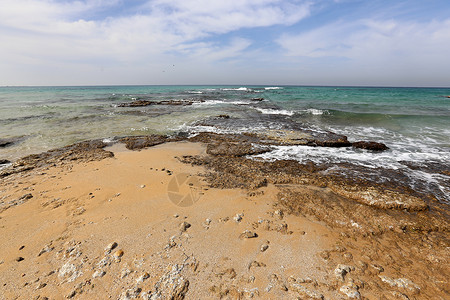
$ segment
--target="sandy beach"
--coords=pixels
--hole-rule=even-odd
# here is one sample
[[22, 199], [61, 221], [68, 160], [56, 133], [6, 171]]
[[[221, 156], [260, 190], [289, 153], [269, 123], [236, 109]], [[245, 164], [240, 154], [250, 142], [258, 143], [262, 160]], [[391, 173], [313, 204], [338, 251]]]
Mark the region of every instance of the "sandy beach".
[[[348, 183], [321, 175], [313, 167], [296, 164], [294, 173], [288, 162], [271, 164], [252, 161], [232, 151], [245, 148], [245, 142], [223, 137], [201, 136], [190, 139], [167, 140], [163, 138], [125, 139], [111, 146], [93, 146], [87, 150], [65, 149], [56, 155], [34, 158], [44, 163], [29, 167], [23, 161], [15, 162], [16, 171], [3, 171], [0, 183], [0, 299], [246, 299], [250, 298], [273, 299], [445, 299], [449, 297], [449, 268], [448, 219], [436, 208], [431, 209], [420, 198], [394, 191], [384, 192], [360, 184], [352, 189]], [[376, 201], [368, 201], [368, 194], [377, 199], [391, 199], [393, 203], [382, 206]]]

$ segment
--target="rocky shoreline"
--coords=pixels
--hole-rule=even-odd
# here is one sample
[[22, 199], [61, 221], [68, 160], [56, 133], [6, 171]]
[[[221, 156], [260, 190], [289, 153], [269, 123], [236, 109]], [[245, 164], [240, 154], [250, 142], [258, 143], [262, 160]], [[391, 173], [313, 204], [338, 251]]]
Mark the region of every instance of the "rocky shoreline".
[[[220, 134], [203, 132], [193, 136], [181, 134], [174, 136], [149, 135], [116, 138], [114, 142], [98, 140], [83, 142], [20, 159], [0, 171], [1, 184], [0, 221], [4, 222], [22, 205], [32, 205], [33, 201], [43, 201], [43, 194], [37, 195], [30, 184], [36, 176], [43, 176], [54, 171], [70, 174], [77, 166], [92, 166], [117, 157], [108, 147], [121, 144], [138, 154], [147, 149], [178, 143], [201, 144], [205, 151], [193, 154], [179, 153], [173, 163], [196, 169], [195, 174], [205, 181], [205, 193], [216, 191], [243, 193], [252, 205], [245, 214], [232, 214], [233, 207], [221, 208], [229, 214], [216, 219], [201, 215], [202, 224], [195, 223], [194, 212], [182, 222], [177, 215], [172, 216], [161, 232], [179, 223], [177, 232], [157, 251], [150, 252], [159, 270], [153, 269], [154, 274], [137, 267], [122, 265], [123, 245], [112, 240], [106, 247], [104, 256], [98, 258], [97, 268], [91, 268], [92, 276], [81, 281], [84, 266], [92, 263], [85, 254], [89, 246], [68, 237], [48, 242], [38, 254], [38, 258], [55, 252], [66, 261], [58, 269], [50, 270], [33, 283], [26, 281], [33, 289], [25, 295], [38, 295], [40, 299], [45, 299], [44, 292], [52, 280], [59, 284], [54, 295], [47, 299], [96, 295], [93, 282], [106, 274], [117, 273], [119, 278], [132, 278], [136, 283], [119, 290], [114, 290], [110, 296], [123, 299], [190, 299], [207, 297], [230, 299], [260, 297], [294, 297], [314, 299], [445, 299], [450, 293], [448, 288], [450, 248], [448, 207], [436, 200], [435, 196], [392, 182], [379, 182], [368, 177], [351, 176], [357, 172], [364, 173], [360, 166], [340, 165], [337, 172], [325, 164], [301, 163], [287, 160], [270, 162], [252, 159], [252, 155], [268, 152], [276, 145], [308, 145], [318, 147], [346, 147], [351, 146], [378, 151], [386, 150], [386, 145], [369, 142], [349, 142], [346, 137], [332, 133], [318, 134], [306, 131], [277, 130], [258, 134]], [[303, 239], [305, 230], [292, 229], [300, 222], [312, 222], [310, 226], [323, 231], [323, 239], [331, 243], [313, 255], [317, 260], [316, 277], [301, 277], [274, 272], [271, 259], [265, 258], [275, 246], [273, 240], [282, 239], [286, 245]], [[246, 271], [240, 270], [230, 254], [199, 267], [198, 256], [214, 254], [214, 250], [198, 250], [190, 241], [189, 234], [202, 230], [202, 235], [215, 231], [214, 227], [229, 222], [240, 224], [236, 243], [244, 242], [259, 248], [258, 256], [249, 262]], [[80, 227], [88, 205], [74, 196], [69, 202], [54, 200], [42, 207], [64, 208], [71, 200], [76, 202], [67, 213], [74, 220], [71, 226]], [[14, 265], [26, 263], [30, 259], [20, 256], [21, 248], [13, 262], [0, 258], [0, 272], [6, 268], [8, 276], [17, 276]], [[11, 282], [14, 278], [7, 278], [9, 283], [0, 288], [12, 295]], [[267, 214], [266, 218], [253, 217], [251, 211]], [[61, 290], [61, 286], [71, 286], [70, 292]], [[171, 173], [164, 168], [164, 175], [169, 180]], [[150, 291], [142, 286], [151, 280]], [[122, 196], [107, 196], [114, 202]], [[154, 263], [151, 259], [146, 261], [148, 269]], [[206, 288], [200, 292], [202, 279]], [[375, 172], [392, 172], [381, 168]], [[268, 211], [259, 202], [269, 205]], [[97, 194], [94, 190], [86, 199]], [[393, 171], [391, 176], [400, 176]], [[272, 241], [262, 240], [269, 237]]]

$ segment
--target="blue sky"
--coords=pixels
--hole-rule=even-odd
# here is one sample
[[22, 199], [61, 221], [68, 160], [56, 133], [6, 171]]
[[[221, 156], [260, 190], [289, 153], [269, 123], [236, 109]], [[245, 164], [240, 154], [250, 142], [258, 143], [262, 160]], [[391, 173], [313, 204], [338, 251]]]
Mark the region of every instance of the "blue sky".
[[210, 0], [31, 0], [0, 0], [0, 85], [90, 85], [113, 84], [252, 84], [411, 86], [450, 86], [450, 0], [410, 0], [406, 1], [384, 0]]

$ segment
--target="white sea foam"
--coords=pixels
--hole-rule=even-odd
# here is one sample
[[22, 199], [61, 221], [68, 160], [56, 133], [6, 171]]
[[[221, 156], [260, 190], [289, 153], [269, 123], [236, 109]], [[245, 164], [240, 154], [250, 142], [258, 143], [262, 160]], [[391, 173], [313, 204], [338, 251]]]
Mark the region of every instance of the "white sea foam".
[[224, 88], [221, 90], [226, 91], [252, 91], [252, 90], [246, 87], [241, 87], [239, 88]]
[[268, 90], [273, 90], [284, 89], [281, 87], [266, 87], [263, 89]]
[[307, 109], [302, 112], [304, 112], [308, 114], [315, 115], [320, 115], [329, 114], [329, 111], [327, 110], [323, 110], [311, 108], [309, 109]]
[[255, 107], [254, 109], [255, 109], [262, 113], [263, 114], [267, 114], [271, 115], [275, 114], [280, 115], [286, 115], [290, 116], [294, 115], [295, 111], [285, 110], [279, 109], [281, 110], [275, 109], [267, 109]]
[[187, 93], [194, 94], [203, 94], [203, 92], [201, 91], [187, 91]]
[[204, 102], [197, 102], [193, 103], [193, 106], [204, 106], [223, 105], [247, 105], [251, 104], [251, 102], [245, 101], [233, 101], [215, 100], [208, 100]]

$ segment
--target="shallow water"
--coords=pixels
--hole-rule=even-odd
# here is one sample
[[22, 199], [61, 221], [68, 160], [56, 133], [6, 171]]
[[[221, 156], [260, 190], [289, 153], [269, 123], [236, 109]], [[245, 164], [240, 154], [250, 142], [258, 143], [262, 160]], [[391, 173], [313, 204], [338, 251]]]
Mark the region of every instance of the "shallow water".
[[[341, 87], [199, 86], [108, 86], [101, 87], [0, 87], [0, 139], [22, 137], [20, 141], [8, 147], [0, 148], [0, 159], [14, 160], [28, 154], [37, 153], [83, 140], [155, 133], [168, 134], [184, 131], [194, 133], [200, 131], [233, 132], [251, 131], [256, 132], [271, 129], [284, 129], [307, 128], [318, 131], [331, 131], [348, 136], [350, 141], [369, 140], [385, 143], [391, 149], [383, 153], [376, 153], [348, 148], [314, 148], [303, 146], [278, 147], [272, 152], [259, 157], [266, 159], [292, 159], [303, 161], [342, 163], [348, 162], [374, 169], [380, 167], [402, 171], [412, 179], [410, 184], [428, 185], [439, 192], [438, 199], [450, 203], [450, 177], [440, 171], [450, 168], [450, 97], [450, 88], [385, 88]], [[133, 101], [137, 99], [158, 101], [187, 99], [195, 101], [193, 105], [187, 106], [155, 105], [144, 107], [117, 107], [120, 103]], [[210, 127], [201, 121], [222, 114], [228, 114], [232, 118]], [[426, 171], [410, 168], [409, 163], [426, 167]], [[430, 165], [441, 167], [430, 169]]]

